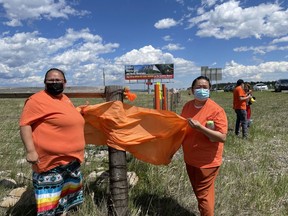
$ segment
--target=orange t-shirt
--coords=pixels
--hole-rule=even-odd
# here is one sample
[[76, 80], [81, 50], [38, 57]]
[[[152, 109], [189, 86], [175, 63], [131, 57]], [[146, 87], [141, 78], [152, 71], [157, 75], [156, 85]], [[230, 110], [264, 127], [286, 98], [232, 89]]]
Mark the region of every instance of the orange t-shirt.
[[[220, 166], [222, 162], [222, 158], [224, 143], [220, 142], [212, 142], [202, 133], [197, 130], [187, 126], [186, 135], [182, 144], [184, 155], [184, 159], [186, 163], [192, 166], [203, 168], [208, 168]], [[207, 121], [214, 121], [215, 130], [220, 132], [226, 134], [228, 129], [228, 123], [226, 114], [223, 108], [221, 107], [212, 100], [208, 99], [205, 104], [201, 109], [195, 108], [194, 104], [194, 100], [187, 102], [184, 106], [182, 110], [181, 116], [185, 118], [192, 118], [199, 121], [201, 124], [206, 126]]]
[[32, 129], [32, 135], [35, 147], [39, 157], [39, 163], [33, 166], [33, 170], [38, 173], [47, 171], [57, 166], [66, 164], [74, 159], [78, 159], [81, 163], [84, 158], [84, 149], [85, 145], [84, 132], [84, 120], [80, 113], [76, 109], [68, 97], [64, 95], [59, 99], [48, 94], [43, 90], [33, 95], [27, 99], [19, 123], [20, 126], [31, 125]]
[[246, 94], [244, 90], [241, 86], [238, 86], [234, 89], [233, 94], [233, 109], [239, 109], [246, 110], [246, 100], [240, 100], [240, 97], [246, 97]]

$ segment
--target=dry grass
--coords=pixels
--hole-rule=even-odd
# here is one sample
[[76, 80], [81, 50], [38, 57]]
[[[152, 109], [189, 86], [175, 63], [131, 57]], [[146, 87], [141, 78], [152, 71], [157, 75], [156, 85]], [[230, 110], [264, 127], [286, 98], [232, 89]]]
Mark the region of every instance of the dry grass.
[[[250, 136], [248, 140], [239, 139], [233, 135], [233, 131], [235, 119], [235, 114], [232, 108], [232, 93], [212, 92], [212, 98], [225, 109], [228, 117], [230, 130], [225, 147], [224, 161], [216, 182], [216, 202], [215, 215], [233, 216], [238, 215], [242, 216], [246, 215], [267, 216], [273, 215], [280, 216], [288, 215], [288, 147], [287, 143], [288, 137], [288, 117], [287, 113], [288, 101], [288, 92], [277, 93], [268, 91], [269, 92], [254, 92], [257, 100], [252, 106], [253, 125], [250, 129]], [[140, 178], [138, 185], [129, 191], [129, 206], [131, 210], [131, 215], [162, 215], [169, 216], [198, 215], [197, 204], [185, 171], [182, 155], [180, 150], [168, 166], [155, 166], [133, 159], [128, 161], [128, 170], [136, 172]], [[29, 176], [30, 168], [26, 163], [22, 164], [17, 162], [25, 157], [18, 130], [18, 120], [24, 101], [23, 99], [0, 99], [1, 106], [0, 115], [0, 139], [1, 177], [7, 176], [15, 179], [17, 173], [22, 172]], [[106, 204], [106, 187], [102, 187], [86, 190], [85, 202], [76, 215], [107, 215]], [[137, 93], [138, 97], [131, 105], [153, 108], [153, 96], [145, 93]], [[83, 166], [84, 176], [101, 166], [108, 168], [107, 159], [106, 161]], [[175, 112], [179, 113], [183, 104], [191, 98], [186, 92], [182, 92], [181, 103]], [[85, 104], [87, 99], [73, 99], [76, 105]], [[8, 193], [11, 189], [0, 188], [1, 197]], [[20, 183], [31, 185], [31, 179], [21, 179]], [[104, 99], [89, 100], [90, 104], [104, 102]], [[0, 210], [0, 214], [6, 211]]]

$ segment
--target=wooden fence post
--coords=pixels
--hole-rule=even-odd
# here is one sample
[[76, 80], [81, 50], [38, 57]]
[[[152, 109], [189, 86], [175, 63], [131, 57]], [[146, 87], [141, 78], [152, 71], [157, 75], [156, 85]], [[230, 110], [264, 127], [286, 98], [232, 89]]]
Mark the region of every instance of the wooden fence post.
[[[127, 173], [127, 169], [126, 152], [114, 149], [115, 148], [108, 147], [109, 155], [109, 176], [110, 182], [109, 180], [110, 193], [107, 201], [108, 209], [108, 216], [124, 216], [128, 215], [128, 190]], [[119, 100], [123, 102], [123, 90], [124, 90], [123, 86], [107, 86], [105, 89], [106, 101], [114, 101]]]
[[178, 106], [181, 101], [181, 92], [175, 92], [177, 93], [172, 92], [170, 99], [170, 110], [176, 112], [176, 110]]

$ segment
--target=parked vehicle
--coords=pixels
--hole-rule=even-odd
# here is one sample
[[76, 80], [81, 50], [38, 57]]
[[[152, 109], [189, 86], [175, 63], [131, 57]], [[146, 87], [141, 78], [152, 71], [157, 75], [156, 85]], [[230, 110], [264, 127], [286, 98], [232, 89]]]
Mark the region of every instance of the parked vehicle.
[[275, 92], [281, 92], [283, 90], [288, 90], [288, 79], [280, 79], [275, 82], [275, 87], [274, 85]]
[[232, 92], [234, 90], [235, 86], [235, 84], [227, 84], [229, 85], [224, 86], [223, 90], [225, 91], [223, 92]]
[[257, 91], [261, 90], [260, 91], [264, 90], [268, 90], [268, 86], [266, 84], [262, 83], [258, 83], [253, 86], [253, 90]]

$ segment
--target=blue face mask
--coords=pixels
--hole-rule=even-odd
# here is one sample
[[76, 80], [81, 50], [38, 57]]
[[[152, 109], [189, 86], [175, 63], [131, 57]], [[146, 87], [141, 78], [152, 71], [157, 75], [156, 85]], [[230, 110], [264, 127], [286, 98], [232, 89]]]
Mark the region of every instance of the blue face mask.
[[200, 101], [206, 101], [210, 96], [210, 91], [209, 89], [205, 89], [201, 88], [199, 89], [195, 89], [194, 91], [194, 95], [195, 99], [199, 100]]

